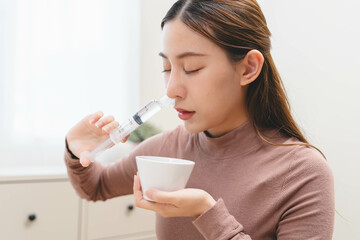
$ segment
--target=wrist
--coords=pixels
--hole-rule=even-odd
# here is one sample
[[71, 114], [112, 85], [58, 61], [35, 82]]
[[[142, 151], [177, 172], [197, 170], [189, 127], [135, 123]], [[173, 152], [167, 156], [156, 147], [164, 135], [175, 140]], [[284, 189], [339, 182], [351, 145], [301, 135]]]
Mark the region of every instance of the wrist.
[[65, 138], [65, 143], [66, 149], [69, 153], [71, 156], [71, 158], [75, 159], [79, 159], [79, 157], [78, 157], [70, 150], [67, 138]]
[[198, 215], [196, 217], [200, 216], [201, 215], [205, 212], [212, 208], [216, 203], [216, 201], [211, 195], [207, 193], [204, 199], [203, 204], [201, 204], [201, 208]]

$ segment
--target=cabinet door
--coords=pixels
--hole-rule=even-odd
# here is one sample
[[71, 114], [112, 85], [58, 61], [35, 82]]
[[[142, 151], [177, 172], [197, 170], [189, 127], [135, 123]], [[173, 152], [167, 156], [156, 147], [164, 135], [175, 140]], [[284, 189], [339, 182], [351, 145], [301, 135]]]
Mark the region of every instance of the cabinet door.
[[85, 230], [87, 232], [86, 239], [137, 239], [145, 240], [155, 239], [155, 215], [153, 212], [134, 207], [133, 202], [133, 195], [129, 195], [108, 200], [104, 202], [87, 202], [87, 210], [88, 216], [83, 216], [89, 221]]
[[79, 205], [80, 201], [68, 181], [60, 182], [44, 182], [22, 183], [16, 183], [0, 184], [0, 239], [13, 240], [46, 240], [73, 240], [78, 239]]

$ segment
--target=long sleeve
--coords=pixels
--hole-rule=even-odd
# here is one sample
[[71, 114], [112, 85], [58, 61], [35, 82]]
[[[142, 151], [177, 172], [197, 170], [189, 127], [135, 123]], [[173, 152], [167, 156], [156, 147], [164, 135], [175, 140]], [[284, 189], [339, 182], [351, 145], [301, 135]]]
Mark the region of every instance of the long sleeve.
[[104, 200], [118, 196], [125, 195], [133, 193], [133, 176], [137, 173], [137, 168], [135, 158], [139, 155], [155, 155], [157, 154], [162, 143], [163, 134], [158, 135], [148, 139], [135, 148], [127, 157], [124, 157], [120, 160], [112, 164], [105, 166], [98, 162], [94, 162], [87, 167], [83, 167], [80, 163], [78, 159], [73, 159], [70, 153], [66, 149], [64, 156], [66, 166], [69, 178], [72, 184], [79, 196], [88, 200], [96, 201], [99, 200]]
[[137, 155], [146, 155], [181, 158], [195, 161], [195, 166], [187, 184], [188, 188], [202, 189], [218, 200], [214, 206], [197, 218], [183, 217], [166, 218], [156, 215], [156, 227], [157, 239], [162, 240], [196, 240], [200, 239], [217, 240], [248, 240], [252, 239], [271, 240], [298, 240], [303, 239], [320, 240], [331, 240], [334, 224], [334, 180], [330, 167], [324, 158], [316, 151], [308, 147], [295, 145], [299, 143], [296, 139], [284, 137], [276, 131], [269, 132], [267, 136], [271, 137], [270, 141], [279, 144], [290, 144], [290, 146], [274, 146], [264, 143], [258, 136], [251, 124], [244, 124], [226, 135], [216, 138], [208, 138], [205, 133], [194, 134], [187, 132], [184, 127], [180, 126], [172, 131], [158, 135], [141, 143], [130, 155], [111, 165], [105, 167], [96, 162], [85, 168], [66, 151], [65, 160], [71, 182], [80, 196], [90, 200], [104, 200], [113, 197], [132, 193], [133, 181], [133, 176], [137, 171], [135, 159]]
[[331, 169], [326, 161], [321, 157], [311, 156], [306, 154], [297, 157], [301, 160], [293, 161], [290, 167], [288, 175], [281, 189], [281, 197], [278, 204], [280, 210], [278, 218], [277, 239], [281, 240], [292, 239], [331, 240], [334, 228], [334, 214], [335, 210], [334, 195], [334, 181]]
[[235, 240], [251, 240], [250, 236], [244, 233], [244, 229], [242, 225], [229, 213], [224, 203], [223, 199], [220, 198], [215, 205], [196, 219], [193, 223], [200, 233], [208, 240], [226, 240], [230, 239]]
[[[281, 187], [275, 207], [278, 211], [274, 214], [273, 219], [264, 219], [262, 224], [265, 225], [272, 220], [276, 223], [277, 229], [275, 239], [282, 240], [295, 239], [328, 240], [332, 239], [334, 223], [334, 186], [332, 173], [327, 163], [322, 157], [318, 157], [313, 151], [303, 151], [300, 157], [297, 153], [290, 161], [289, 169]], [[229, 212], [223, 200], [219, 199], [215, 205], [196, 219], [193, 224], [206, 240], [248, 240], [252, 239], [251, 234], [248, 235], [242, 224], [237, 221]], [[254, 212], [254, 216], [259, 213]], [[254, 199], [253, 204], [256, 204]]]

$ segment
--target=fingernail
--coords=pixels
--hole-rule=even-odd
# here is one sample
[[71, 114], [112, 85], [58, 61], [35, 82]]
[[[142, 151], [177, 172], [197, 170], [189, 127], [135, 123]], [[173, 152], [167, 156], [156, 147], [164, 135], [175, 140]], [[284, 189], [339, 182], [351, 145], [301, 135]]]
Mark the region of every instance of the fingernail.
[[109, 126], [105, 126], [104, 128], [103, 126], [103, 129], [106, 133], [107, 132], [111, 129], [110, 128]]
[[146, 196], [151, 199], [153, 198], [153, 192], [151, 190], [147, 190], [149, 191], [146, 191]]
[[85, 166], [85, 164], [83, 159], [80, 159], [80, 163], [84, 168]]

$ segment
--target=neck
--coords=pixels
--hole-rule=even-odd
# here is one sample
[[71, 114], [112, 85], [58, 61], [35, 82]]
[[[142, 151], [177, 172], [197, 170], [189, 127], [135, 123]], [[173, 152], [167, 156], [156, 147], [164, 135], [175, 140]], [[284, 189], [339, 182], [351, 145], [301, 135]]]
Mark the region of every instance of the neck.
[[244, 116], [237, 121], [230, 125], [223, 127], [225, 128], [219, 129], [209, 129], [204, 131], [204, 132], [208, 137], [213, 138], [220, 137], [230, 132], [234, 129], [242, 125], [249, 120], [247, 116]]

